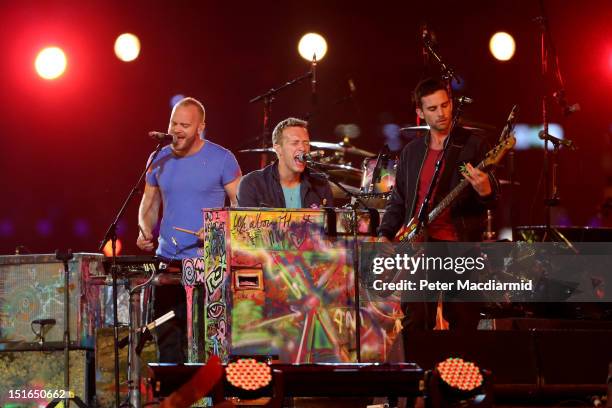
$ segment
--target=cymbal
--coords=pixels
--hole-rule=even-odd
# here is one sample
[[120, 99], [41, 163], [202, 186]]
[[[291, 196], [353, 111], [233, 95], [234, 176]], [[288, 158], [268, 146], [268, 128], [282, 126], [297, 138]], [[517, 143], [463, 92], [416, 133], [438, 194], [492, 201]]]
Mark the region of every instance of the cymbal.
[[[492, 125], [481, 122], [478, 122], [473, 120], [460, 118], [458, 126], [462, 127], [471, 131], [475, 133], [485, 133], [489, 131], [496, 131], [496, 127]], [[426, 123], [425, 125], [414, 126], [410, 126], [406, 127], [400, 129], [400, 132], [424, 132], [429, 131], [429, 127]]]
[[348, 165], [342, 164], [327, 163], [323, 163], [317, 162], [317, 167], [323, 168], [325, 172], [332, 176], [336, 178], [346, 178], [360, 181], [363, 173], [361, 169], [358, 169]]
[[[426, 132], [430, 130], [430, 129], [429, 125], [419, 125], [417, 126], [410, 126], [402, 128], [400, 128], [400, 132]], [[481, 133], [487, 131], [484, 129], [479, 127], [471, 126], [465, 126], [461, 125], [461, 127], [466, 128], [464, 129], [470, 130], [476, 133]]]
[[[347, 196], [345, 192], [341, 190], [338, 186], [333, 183], [329, 183], [334, 198], [347, 198]], [[338, 183], [340, 184], [350, 192], [353, 194], [359, 194], [361, 190], [357, 187], [352, 186], [344, 183]]]
[[323, 142], [315, 141], [311, 141], [310, 144], [312, 146], [319, 149], [325, 149], [342, 152], [344, 153], [353, 154], [365, 157], [372, 157], [376, 156], [376, 154], [363, 149], [361, 149], [344, 142], [337, 143]]
[[275, 150], [271, 147], [267, 148], [261, 148], [245, 149], [238, 151], [241, 153], [275, 153]]

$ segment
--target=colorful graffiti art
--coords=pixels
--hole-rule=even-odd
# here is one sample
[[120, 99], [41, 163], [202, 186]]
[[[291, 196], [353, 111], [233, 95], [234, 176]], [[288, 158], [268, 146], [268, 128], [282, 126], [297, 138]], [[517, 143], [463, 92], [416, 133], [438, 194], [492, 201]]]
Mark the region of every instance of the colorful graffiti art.
[[[205, 302], [205, 356], [215, 353], [223, 357], [230, 355], [269, 355], [288, 363], [311, 362], [356, 362], [355, 286], [353, 263], [353, 239], [348, 235], [326, 236], [327, 214], [320, 210], [204, 210], [205, 236], [204, 277], [202, 281], [206, 289]], [[397, 301], [369, 302], [361, 300], [360, 304], [362, 361], [383, 361], [386, 350], [393, 340], [401, 316]]]

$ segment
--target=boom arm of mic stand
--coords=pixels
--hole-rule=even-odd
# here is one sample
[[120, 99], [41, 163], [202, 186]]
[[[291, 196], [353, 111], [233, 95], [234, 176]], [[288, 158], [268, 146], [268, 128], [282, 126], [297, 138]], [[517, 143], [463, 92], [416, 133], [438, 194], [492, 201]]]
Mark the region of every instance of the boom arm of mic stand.
[[460, 78], [456, 75], [453, 69], [445, 64], [441, 57], [433, 48], [431, 42], [428, 38], [424, 38], [423, 41], [425, 47], [427, 51], [436, 61], [440, 66], [443, 76], [450, 80], [455, 79], [459, 83], [461, 82]]
[[304, 80], [311, 78], [314, 72], [310, 71], [305, 74], [301, 76], [286, 82], [286, 83], [276, 88], [272, 88], [267, 92], [263, 94], [257, 96], [248, 101], [250, 103], [254, 103], [266, 99], [274, 97], [278, 93], [283, 90], [287, 88]]
[[114, 220], [107, 230], [105, 235], [98, 248], [98, 252], [102, 252], [104, 247], [108, 241], [114, 238], [116, 239], [116, 228], [118, 223], [122, 217], [128, 205], [138, 190], [138, 188], [155, 159], [161, 150], [163, 144], [159, 142], [151, 159], [147, 165], [145, 169], [141, 174], [138, 180], [123, 203]]
[[[250, 100], [249, 103], [254, 103], [263, 100], [264, 104], [263, 121], [263, 132], [260, 138], [261, 142], [262, 142], [261, 147], [266, 148], [266, 143], [272, 132], [270, 122], [272, 103], [274, 100], [274, 96], [282, 90], [300, 82], [306, 79], [311, 78], [314, 74], [313, 70], [309, 72], [299, 77], [289, 81], [279, 87], [270, 89], [269, 91], [261, 95], [255, 97]], [[265, 154], [261, 155], [260, 167], [263, 168], [266, 162]]]
[[98, 250], [102, 251], [106, 243], [110, 240], [112, 244], [112, 264], [111, 268], [113, 295], [113, 330], [114, 362], [115, 398], [115, 406], [119, 407], [120, 403], [119, 376], [119, 362], [118, 351], [119, 347], [118, 330], [117, 283], [116, 243], [117, 237], [116, 229], [119, 221], [122, 217], [128, 205], [138, 190], [138, 188], [155, 159], [161, 150], [163, 144], [159, 142], [151, 159], [142, 173], [118, 212], [114, 220], [108, 229], [100, 245]]

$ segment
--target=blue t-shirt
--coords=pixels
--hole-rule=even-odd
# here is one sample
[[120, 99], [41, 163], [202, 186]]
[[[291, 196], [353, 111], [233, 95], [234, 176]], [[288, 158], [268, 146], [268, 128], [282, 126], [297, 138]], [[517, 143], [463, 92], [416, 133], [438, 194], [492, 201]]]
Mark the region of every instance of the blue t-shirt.
[[290, 188], [282, 186], [283, 193], [285, 201], [285, 208], [292, 209], [302, 208], [301, 202], [300, 187], [299, 183], [296, 187]]
[[225, 202], [225, 193], [224, 186], [240, 176], [240, 168], [234, 155], [228, 150], [208, 140], [196, 154], [184, 157], [175, 156], [169, 145], [164, 147], [158, 155], [146, 176], [146, 184], [160, 188], [163, 206], [163, 215], [160, 227], [159, 242], [156, 254], [169, 259], [180, 259], [199, 256], [197, 251], [200, 245], [196, 236], [176, 230], [172, 227], [178, 227], [196, 231], [203, 226], [202, 208], [223, 207]]

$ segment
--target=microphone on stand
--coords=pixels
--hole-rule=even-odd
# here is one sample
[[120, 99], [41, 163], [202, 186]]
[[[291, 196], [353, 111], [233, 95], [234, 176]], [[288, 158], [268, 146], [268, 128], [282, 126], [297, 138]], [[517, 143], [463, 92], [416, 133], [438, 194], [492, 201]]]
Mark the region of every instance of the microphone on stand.
[[575, 103], [571, 105], [567, 102], [564, 89], [561, 89], [553, 93], [553, 96], [556, 100], [558, 104], [562, 109], [563, 115], [567, 117], [573, 113], [578, 112], [582, 109], [579, 103]]
[[297, 154], [296, 157], [300, 162], [306, 163], [315, 161], [314, 159], [325, 156], [325, 152], [322, 150], [318, 150], [308, 153], [302, 152]]
[[462, 96], [457, 99], [460, 104], [463, 104], [468, 105], [473, 103], [474, 102], [473, 98], [471, 98], [466, 96]]
[[553, 145], [557, 146], [561, 145], [565, 147], [572, 149], [570, 150], [575, 150], [576, 148], [573, 143], [573, 141], [569, 140], [560, 139], [556, 137], [546, 133], [545, 133], [544, 130], [540, 131], [538, 135], [541, 140], [547, 140], [553, 143]]
[[171, 135], [166, 133], [154, 131], [151, 131], [148, 133], [151, 138], [159, 142], [173, 142], [174, 137]]

